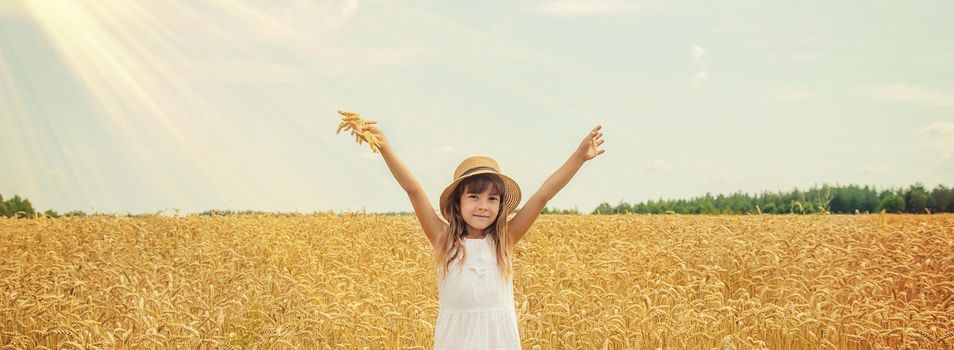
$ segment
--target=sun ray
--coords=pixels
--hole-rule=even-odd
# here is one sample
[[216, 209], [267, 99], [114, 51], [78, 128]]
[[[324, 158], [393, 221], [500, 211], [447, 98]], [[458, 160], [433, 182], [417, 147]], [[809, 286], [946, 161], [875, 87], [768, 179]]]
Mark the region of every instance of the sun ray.
[[[111, 0], [58, 2], [23, 0], [24, 13], [34, 23], [88, 100], [94, 118], [86, 123], [112, 126], [120, 132], [104, 136], [128, 152], [134, 160], [130, 167], [143, 174], [143, 182], [176, 204], [189, 206], [185, 199], [195, 197], [182, 192], [182, 180], [200, 184], [207, 197], [224, 206], [231, 199], [239, 206], [260, 203], [263, 195], [287, 202], [268, 189], [248, 190], [250, 177], [240, 174], [234, 156], [254, 160], [256, 179], [298, 176], [292, 163], [255, 143], [263, 129], [240, 128], [234, 119], [240, 113], [257, 125], [267, 125], [274, 112], [286, 126], [296, 125], [301, 129], [314, 127], [308, 111], [316, 104], [330, 107], [336, 103], [326, 95], [328, 88], [302, 78], [302, 73], [319, 72], [327, 54], [333, 62], [345, 54], [341, 49], [322, 46], [325, 30], [336, 30], [357, 6], [336, 9], [325, 4], [297, 3], [284, 6], [228, 0], [167, 3]], [[244, 92], [260, 88], [262, 83], [279, 83], [283, 94], [307, 98], [293, 101], [270, 101], [267, 95], [250, 102]], [[316, 141], [331, 144], [330, 149], [346, 152], [336, 139], [327, 135], [316, 135]], [[190, 180], [175, 176], [169, 164], [194, 172]], [[294, 193], [295, 182], [309, 181], [301, 177], [274, 184]], [[250, 115], [249, 106], [270, 111], [267, 116]], [[92, 165], [87, 174], [94, 177], [103, 171]], [[180, 151], [178, 156], [169, 155], [168, 149]], [[289, 143], [272, 147], [292, 149]], [[95, 190], [95, 185], [89, 184], [84, 193]], [[312, 64], [301, 64], [303, 59], [314, 60]], [[75, 155], [63, 151], [70, 159]]]
[[34, 176], [23, 176], [27, 174], [32, 174], [39, 170], [34, 168], [35, 162], [30, 162], [26, 159], [39, 159], [41, 165], [46, 165], [37, 143], [37, 136], [30, 123], [25, 123], [28, 113], [22, 96], [16, 82], [4, 48], [0, 46], [0, 115], [4, 116], [0, 121], [0, 130], [2, 130], [2, 136], [12, 148], [2, 150], [4, 162], [12, 164], [8, 169], [14, 173], [9, 175], [14, 180], [7, 180], [16, 182], [23, 181], [25, 189], [28, 193], [39, 193], [40, 185]]
[[[27, 4], [29, 13], [69, 68], [78, 78], [104, 116], [112, 123], [119, 126], [123, 146], [129, 146], [149, 174], [163, 174], [165, 170], [158, 166], [151, 150], [135, 136], [158, 126], [166, 129], [177, 144], [186, 142], [178, 132], [171, 128], [163, 111], [154, 103], [142, 83], [146, 76], [135, 58], [115, 40], [115, 36], [93, 17], [88, 7], [78, 2], [58, 2], [32, 1]], [[158, 175], [148, 185], [159, 187], [163, 193], [173, 196], [181, 202], [183, 198], [168, 176]]]
[[[80, 204], [79, 198], [90, 198], [92, 184], [87, 180], [88, 175], [98, 175], [81, 168], [71, 149], [65, 146], [60, 128], [51, 122], [45, 113], [32, 113], [27, 109], [29, 101], [19, 94], [26, 89], [17, 84], [14, 72], [9, 62], [13, 55], [0, 47], [0, 114], [6, 118], [0, 118], [0, 135], [12, 149], [0, 150], [10, 165], [9, 169], [15, 169], [8, 180], [15, 184], [23, 182], [23, 186], [31, 195], [42, 193], [43, 182], [38, 179], [51, 176], [54, 186], [70, 208]], [[65, 157], [67, 174], [62, 174], [74, 180], [78, 186], [63, 182], [64, 176], [54, 176], [52, 172], [57, 172], [60, 167], [50, 159], [50, 152], [61, 151]], [[35, 126], [42, 123], [45, 128], [43, 132], [50, 135], [55, 143], [53, 151], [39, 143], [41, 135], [34, 130]], [[74, 189], [77, 191], [66, 190], [67, 188]]]
[[[220, 197], [226, 193], [242, 193], [230, 189], [219, 181], [221, 176], [210, 163], [215, 162], [204, 155], [208, 152], [190, 129], [189, 111], [213, 111], [218, 108], [205, 104], [186, 87], [172, 78], [179, 72], [171, 71], [154, 52], [162, 52], [171, 56], [181, 55], [182, 49], [170, 37], [174, 32], [135, 3], [115, 1], [81, 2], [56, 2], [34, 1], [27, 4], [30, 14], [101, 109], [101, 114], [120, 127], [124, 145], [129, 145], [149, 172], [165, 178], [148, 140], [166, 138], [179, 149], [192, 167], [199, 169], [199, 175]], [[270, 30], [290, 30], [238, 3], [219, 0], [220, 6], [266, 26]], [[220, 131], [237, 136], [226, 121], [218, 117], [219, 113], [210, 113], [202, 118], [213, 121]], [[175, 196], [180, 203], [185, 201], [173, 180], [157, 179], [164, 188], [164, 192]], [[248, 51], [240, 46], [210, 49]], [[190, 109], [177, 107], [183, 99], [188, 100]], [[234, 176], [230, 181], [233, 186], [241, 184]], [[160, 47], [146, 47], [149, 43]], [[225, 40], [226, 45], [235, 44]], [[135, 136], [149, 134], [144, 138]]]

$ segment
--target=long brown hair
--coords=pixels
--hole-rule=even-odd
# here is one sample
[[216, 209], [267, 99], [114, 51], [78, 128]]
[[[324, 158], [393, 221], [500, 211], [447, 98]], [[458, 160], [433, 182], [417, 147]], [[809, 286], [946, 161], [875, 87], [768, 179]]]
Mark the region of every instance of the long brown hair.
[[498, 267], [504, 280], [512, 276], [512, 246], [504, 242], [509, 242], [506, 219], [507, 215], [503, 206], [505, 202], [505, 184], [499, 176], [492, 174], [478, 174], [466, 178], [457, 185], [446, 202], [444, 211], [452, 214], [448, 221], [448, 229], [445, 233], [434, 256], [442, 279], [446, 276], [452, 262], [459, 257], [458, 270], [462, 269], [467, 253], [463, 241], [466, 231], [466, 224], [460, 213], [460, 198], [465, 192], [474, 193], [481, 193], [490, 188], [492, 194], [500, 196], [498, 212], [495, 222], [485, 229], [485, 233], [491, 237], [485, 238], [492, 240]]

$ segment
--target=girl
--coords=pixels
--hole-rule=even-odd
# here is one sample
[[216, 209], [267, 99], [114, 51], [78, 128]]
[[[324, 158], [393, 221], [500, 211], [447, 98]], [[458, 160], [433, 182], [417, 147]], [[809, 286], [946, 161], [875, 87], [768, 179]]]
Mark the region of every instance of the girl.
[[438, 274], [439, 300], [439, 312], [435, 326], [434, 349], [521, 349], [513, 295], [512, 258], [514, 246], [523, 238], [547, 204], [569, 181], [585, 162], [603, 153], [598, 147], [603, 143], [601, 125], [597, 125], [583, 140], [577, 149], [561, 167], [547, 179], [517, 214], [510, 216], [521, 200], [521, 190], [514, 180], [502, 173], [497, 163], [489, 157], [476, 156], [465, 159], [456, 169], [451, 184], [444, 189], [440, 197], [441, 218], [434, 211], [422, 187], [393, 151], [382, 131], [372, 124], [357, 132], [371, 131], [378, 139], [380, 152], [393, 175], [408, 195], [425, 234], [432, 246]]

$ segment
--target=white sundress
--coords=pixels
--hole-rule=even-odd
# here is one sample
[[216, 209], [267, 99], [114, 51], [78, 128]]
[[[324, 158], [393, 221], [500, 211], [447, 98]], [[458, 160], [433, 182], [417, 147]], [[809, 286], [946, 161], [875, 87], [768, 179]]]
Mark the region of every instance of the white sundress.
[[482, 239], [463, 239], [467, 252], [467, 257], [462, 270], [458, 270], [457, 261], [452, 262], [446, 277], [441, 281], [438, 273], [439, 299], [439, 312], [435, 328], [434, 350], [451, 349], [455, 350], [486, 349], [521, 349], [513, 291], [513, 278], [504, 283], [498, 268], [492, 240], [486, 236]]

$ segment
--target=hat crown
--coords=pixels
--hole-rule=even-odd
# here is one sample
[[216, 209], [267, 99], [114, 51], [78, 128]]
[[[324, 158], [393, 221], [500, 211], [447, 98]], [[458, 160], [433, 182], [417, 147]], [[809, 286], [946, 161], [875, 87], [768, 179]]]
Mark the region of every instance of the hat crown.
[[500, 168], [496, 161], [491, 158], [484, 156], [473, 156], [464, 160], [455, 170], [452, 181], [455, 181], [463, 176], [479, 170], [492, 170], [493, 172], [500, 173]]

